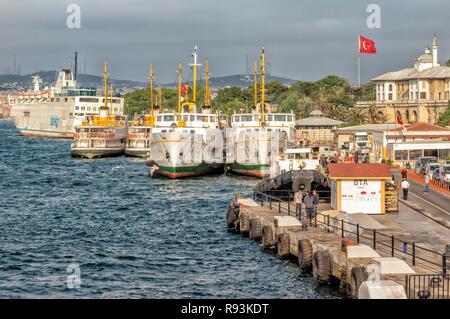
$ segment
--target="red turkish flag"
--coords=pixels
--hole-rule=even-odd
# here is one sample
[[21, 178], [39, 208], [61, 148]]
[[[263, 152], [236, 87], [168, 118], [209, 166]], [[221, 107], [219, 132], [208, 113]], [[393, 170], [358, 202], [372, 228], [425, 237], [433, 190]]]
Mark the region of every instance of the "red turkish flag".
[[397, 115], [397, 123], [400, 125], [404, 125], [404, 123], [399, 115]]
[[376, 54], [377, 52], [375, 45], [375, 43], [373, 40], [363, 37], [360, 34], [359, 39], [359, 53], [364, 54]]
[[188, 91], [188, 87], [186, 84], [185, 86], [181, 86], [181, 94], [186, 95]]

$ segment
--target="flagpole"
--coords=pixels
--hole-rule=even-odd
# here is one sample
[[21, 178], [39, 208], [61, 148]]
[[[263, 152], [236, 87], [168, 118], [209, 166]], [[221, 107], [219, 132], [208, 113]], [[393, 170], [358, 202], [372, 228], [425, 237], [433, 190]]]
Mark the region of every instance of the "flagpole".
[[362, 86], [361, 85], [360, 63], [360, 59], [361, 53], [360, 54], [361, 48], [361, 36], [359, 36], [358, 39], [358, 53], [357, 60], [358, 76], [358, 87]]

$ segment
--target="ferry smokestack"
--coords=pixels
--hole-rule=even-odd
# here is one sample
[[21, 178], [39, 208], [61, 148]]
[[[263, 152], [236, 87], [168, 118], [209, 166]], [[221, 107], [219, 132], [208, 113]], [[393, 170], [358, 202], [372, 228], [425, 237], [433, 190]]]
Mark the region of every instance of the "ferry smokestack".
[[74, 64], [74, 81], [78, 80], [77, 79], [78, 62], [78, 53], [79, 52], [75, 51]]

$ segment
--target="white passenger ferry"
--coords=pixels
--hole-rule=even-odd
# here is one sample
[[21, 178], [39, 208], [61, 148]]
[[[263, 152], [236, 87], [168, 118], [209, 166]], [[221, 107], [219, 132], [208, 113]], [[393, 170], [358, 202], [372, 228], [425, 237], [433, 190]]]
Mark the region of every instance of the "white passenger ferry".
[[[279, 151], [284, 148], [287, 140], [294, 136], [295, 117], [293, 113], [272, 113], [271, 107], [265, 98], [265, 53], [263, 47], [261, 55], [261, 95], [259, 101], [258, 92], [258, 79], [256, 62], [254, 69], [254, 106], [251, 113], [243, 114], [234, 114], [231, 118], [231, 126], [234, 132], [234, 145], [231, 163], [227, 163], [227, 168], [236, 173], [261, 178], [270, 175], [270, 167]], [[229, 153], [227, 158], [230, 158]]]

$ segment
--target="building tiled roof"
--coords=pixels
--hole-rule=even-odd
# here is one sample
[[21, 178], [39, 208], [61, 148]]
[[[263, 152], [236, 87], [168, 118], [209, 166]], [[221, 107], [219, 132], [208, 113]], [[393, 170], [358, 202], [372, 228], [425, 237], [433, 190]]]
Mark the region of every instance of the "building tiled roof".
[[333, 179], [340, 178], [390, 178], [392, 175], [390, 168], [386, 164], [376, 163], [372, 163], [368, 164], [364, 163], [359, 164], [353, 163], [331, 163], [327, 165], [329, 172], [329, 177]]
[[[435, 131], [444, 132], [449, 132], [450, 134], [450, 129], [436, 125], [421, 122], [417, 122], [412, 124], [406, 125], [405, 126], [408, 132], [437, 132]], [[403, 129], [400, 127], [398, 128], [393, 129], [390, 131], [400, 131]]]
[[398, 124], [390, 123], [386, 123], [388, 124], [366, 124], [354, 126], [345, 127], [337, 129], [337, 132], [342, 133], [364, 132], [381, 131], [387, 131], [391, 130], [395, 128], [401, 128], [402, 126]]
[[337, 126], [343, 123], [342, 121], [336, 120], [330, 118], [324, 117], [309, 117], [301, 119], [300, 119], [295, 122], [295, 126]]
[[372, 81], [394, 81], [415, 79], [420, 78], [420, 79], [443, 78], [450, 78], [450, 67], [444, 66], [437, 66], [418, 72], [416, 69], [412, 68], [403, 69], [398, 71], [390, 72], [380, 75], [372, 79]]

